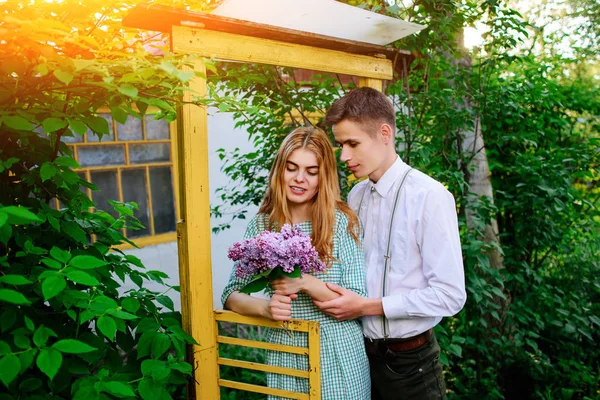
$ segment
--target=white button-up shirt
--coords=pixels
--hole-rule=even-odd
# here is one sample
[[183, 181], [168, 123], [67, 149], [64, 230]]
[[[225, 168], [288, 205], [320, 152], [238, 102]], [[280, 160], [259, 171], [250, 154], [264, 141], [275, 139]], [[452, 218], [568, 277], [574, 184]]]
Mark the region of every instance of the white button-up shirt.
[[369, 298], [382, 298], [385, 319], [381, 316], [363, 317], [363, 332], [366, 337], [374, 339], [388, 338], [404, 338], [417, 335], [437, 325], [444, 316], [454, 315], [462, 309], [466, 300], [464, 273], [455, 202], [453, 196], [443, 185], [414, 168], [408, 176], [398, 202], [391, 238], [391, 263], [386, 275], [387, 284], [385, 290], [383, 284], [385, 258], [391, 214], [396, 192], [402, 177], [409, 167], [398, 157], [395, 163], [388, 169], [377, 183], [367, 180], [361, 182], [354, 187], [348, 197], [349, 204], [359, 216], [362, 226], [366, 261], [368, 293]]

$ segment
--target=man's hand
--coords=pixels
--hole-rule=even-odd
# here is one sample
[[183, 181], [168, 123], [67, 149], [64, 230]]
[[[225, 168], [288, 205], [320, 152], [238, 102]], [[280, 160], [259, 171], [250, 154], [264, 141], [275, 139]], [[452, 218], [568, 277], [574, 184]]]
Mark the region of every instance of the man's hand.
[[346, 289], [332, 283], [327, 283], [327, 287], [341, 296], [332, 300], [322, 302], [314, 300], [315, 305], [323, 312], [339, 320], [346, 320], [358, 318], [362, 316], [362, 305], [365, 299], [351, 290]]
[[270, 284], [275, 291], [287, 296], [292, 294], [296, 294], [304, 290], [303, 283], [304, 285], [304, 279], [300, 278], [280, 277], [280, 278], [270, 281]]
[[273, 320], [278, 321], [287, 321], [291, 320], [291, 304], [292, 300], [296, 299], [297, 295], [293, 294], [289, 296], [284, 295], [279, 291], [275, 291], [275, 292], [271, 299], [268, 303], [266, 312], [268, 317]]

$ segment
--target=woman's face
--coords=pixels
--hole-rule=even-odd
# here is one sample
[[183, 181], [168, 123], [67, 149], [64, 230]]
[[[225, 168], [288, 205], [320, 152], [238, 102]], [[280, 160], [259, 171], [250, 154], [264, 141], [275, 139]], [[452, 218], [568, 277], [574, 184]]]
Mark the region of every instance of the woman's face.
[[304, 148], [300, 148], [293, 151], [290, 155], [287, 161], [284, 173], [284, 181], [286, 197], [289, 203], [298, 205], [307, 203], [312, 200], [318, 191], [319, 179], [319, 167], [316, 155], [311, 151]]

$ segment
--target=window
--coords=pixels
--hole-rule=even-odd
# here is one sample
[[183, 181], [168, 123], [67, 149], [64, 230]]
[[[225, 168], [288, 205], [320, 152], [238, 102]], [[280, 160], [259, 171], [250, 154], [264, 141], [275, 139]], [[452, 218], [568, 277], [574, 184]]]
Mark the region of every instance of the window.
[[176, 173], [173, 161], [176, 156], [173, 134], [175, 130], [164, 120], [154, 120], [153, 115], [147, 114], [142, 121], [130, 116], [124, 125], [114, 121], [110, 114], [102, 114], [109, 124], [110, 134], [100, 139], [89, 131], [84, 136], [66, 137], [61, 138], [73, 149], [75, 158], [81, 166], [77, 173], [98, 187], [99, 191], [85, 190], [100, 209], [107, 210], [111, 207], [107, 200], [118, 200], [124, 202], [135, 201], [139, 208], [134, 214], [146, 228], [138, 230], [123, 229], [124, 235], [141, 247], [176, 240], [176, 224], [177, 206], [175, 192]]

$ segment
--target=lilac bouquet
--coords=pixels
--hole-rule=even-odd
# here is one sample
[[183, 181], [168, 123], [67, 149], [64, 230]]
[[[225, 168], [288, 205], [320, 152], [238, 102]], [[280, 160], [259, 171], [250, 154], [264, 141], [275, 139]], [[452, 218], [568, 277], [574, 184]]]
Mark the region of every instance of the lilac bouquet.
[[311, 242], [310, 237], [303, 233], [300, 228], [285, 224], [279, 232], [264, 231], [255, 237], [234, 243], [228, 250], [228, 258], [237, 262], [235, 273], [238, 278], [253, 276], [253, 280], [243, 287], [240, 291], [244, 293], [253, 293], [265, 289], [269, 281], [284, 276], [295, 278], [299, 277], [304, 273], [311, 273], [324, 271], [326, 266], [319, 258], [318, 254]]

